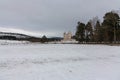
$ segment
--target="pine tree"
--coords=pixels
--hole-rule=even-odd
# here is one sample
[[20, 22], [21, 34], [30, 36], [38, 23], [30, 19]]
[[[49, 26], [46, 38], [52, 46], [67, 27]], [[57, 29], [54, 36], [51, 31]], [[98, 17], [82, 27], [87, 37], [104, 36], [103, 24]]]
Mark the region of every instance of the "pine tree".
[[86, 26], [85, 27], [86, 37], [86, 41], [93, 41], [93, 30], [91, 22], [88, 22]]
[[75, 34], [77, 42], [78, 41], [84, 41], [85, 31], [85, 24], [80, 22], [78, 22], [77, 29]]
[[[104, 41], [108, 42], [112, 42], [114, 39], [114, 29], [116, 29], [117, 20], [119, 19], [119, 15], [117, 13], [113, 12], [109, 12], [105, 14], [103, 23], [102, 24], [102, 25], [104, 29]], [[115, 34], [116, 34], [116, 33], [115, 32]]]
[[103, 40], [103, 35], [104, 35], [103, 33], [103, 29], [99, 21], [98, 20], [95, 26], [94, 37], [95, 42], [102, 42]]
[[43, 43], [48, 42], [48, 40], [46, 36], [44, 35], [41, 39], [42, 44]]

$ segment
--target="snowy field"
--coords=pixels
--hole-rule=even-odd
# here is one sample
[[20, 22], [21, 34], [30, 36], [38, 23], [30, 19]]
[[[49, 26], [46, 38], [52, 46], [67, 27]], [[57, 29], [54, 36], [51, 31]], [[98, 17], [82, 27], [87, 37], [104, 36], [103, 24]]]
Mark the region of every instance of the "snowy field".
[[0, 80], [120, 80], [120, 47], [118, 46], [97, 45], [85, 45], [65, 44], [23, 44], [21, 45], [0, 45]]

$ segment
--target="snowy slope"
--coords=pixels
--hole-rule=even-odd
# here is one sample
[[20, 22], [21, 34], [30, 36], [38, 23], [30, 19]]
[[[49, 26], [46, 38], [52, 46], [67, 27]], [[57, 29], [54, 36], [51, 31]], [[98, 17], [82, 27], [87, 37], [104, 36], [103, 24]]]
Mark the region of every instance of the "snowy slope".
[[84, 45], [64, 44], [39, 44], [41, 45], [34, 44], [35, 45], [31, 44], [27, 45], [0, 45], [0, 80], [120, 80], [120, 69], [119, 71], [120, 65], [120, 48], [119, 46], [115, 46], [95, 45]]
[[39, 35], [43, 36], [41, 34], [37, 33], [24, 30], [20, 29], [10, 28], [6, 28], [0, 27], [0, 32], [12, 33], [16, 33], [28, 35], [33, 36], [41, 36]]

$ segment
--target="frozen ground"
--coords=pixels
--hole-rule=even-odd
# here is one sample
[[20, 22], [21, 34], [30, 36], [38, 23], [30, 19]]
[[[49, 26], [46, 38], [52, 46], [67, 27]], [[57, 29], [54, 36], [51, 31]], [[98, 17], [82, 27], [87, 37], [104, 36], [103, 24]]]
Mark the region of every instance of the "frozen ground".
[[10, 40], [0, 40], [0, 45], [16, 45], [29, 44], [31, 42], [28, 41], [22, 41]]
[[28, 45], [23, 44], [21, 45], [0, 45], [0, 80], [120, 80], [120, 47], [118, 46], [97, 45], [85, 45], [65, 44], [26, 44]]

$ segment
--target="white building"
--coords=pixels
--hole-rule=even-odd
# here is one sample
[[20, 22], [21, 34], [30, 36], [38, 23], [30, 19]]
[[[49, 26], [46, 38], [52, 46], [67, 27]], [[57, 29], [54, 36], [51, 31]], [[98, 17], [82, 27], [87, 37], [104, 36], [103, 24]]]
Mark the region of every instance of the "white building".
[[72, 39], [72, 33], [70, 32], [66, 33], [66, 31], [63, 35], [63, 41], [62, 39], [61, 43], [77, 43], [79, 42], [74, 39]]
[[63, 40], [66, 41], [71, 41], [72, 39], [72, 33], [70, 32], [66, 33], [66, 31], [63, 35]]

